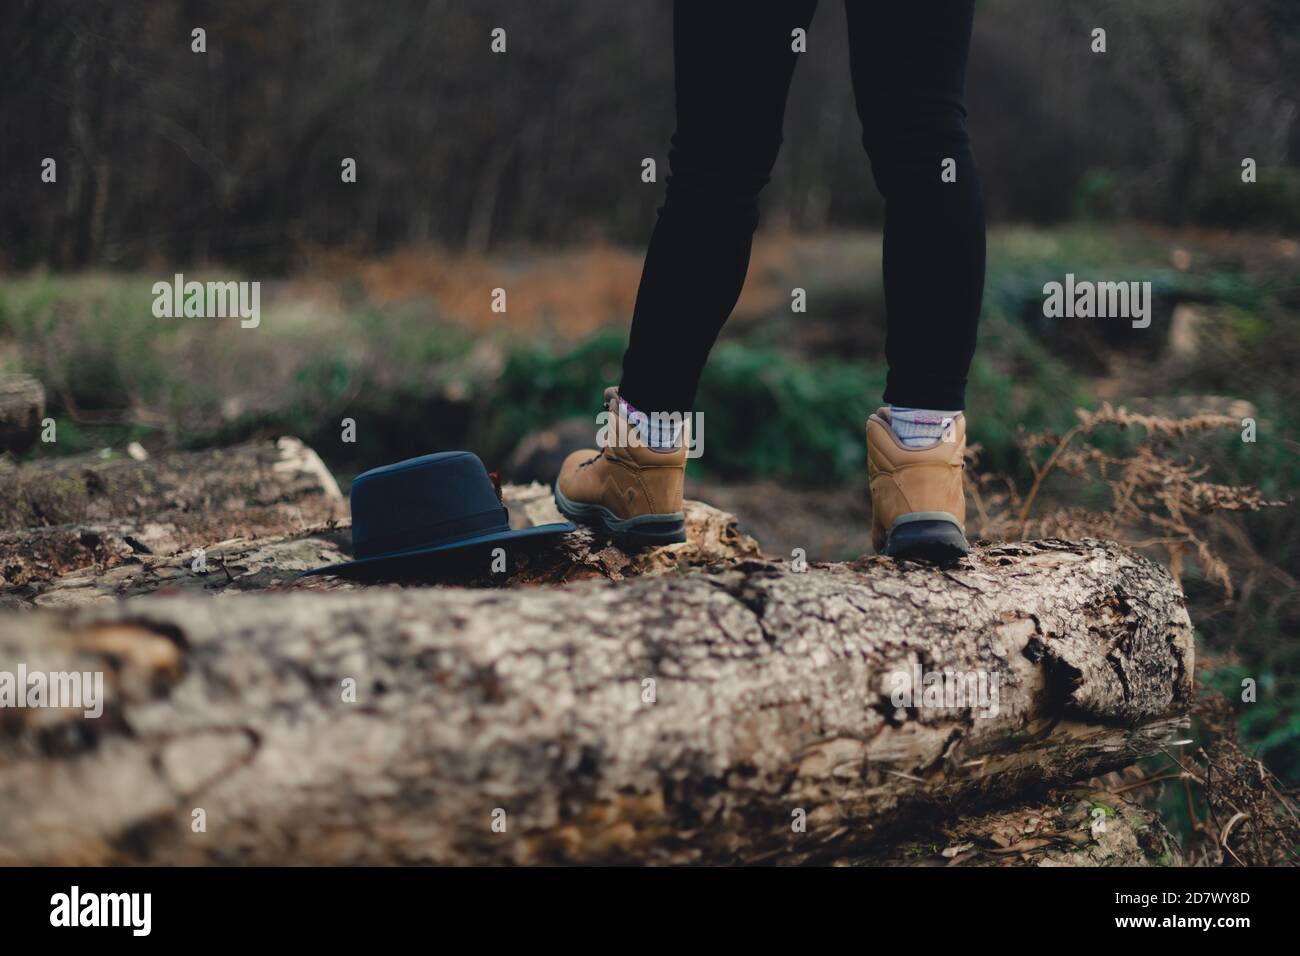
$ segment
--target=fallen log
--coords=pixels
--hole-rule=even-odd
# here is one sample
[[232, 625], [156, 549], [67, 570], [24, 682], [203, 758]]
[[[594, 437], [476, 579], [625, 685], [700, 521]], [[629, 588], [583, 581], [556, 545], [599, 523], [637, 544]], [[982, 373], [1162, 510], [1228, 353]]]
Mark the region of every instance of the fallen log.
[[[86, 718], [80, 709], [6, 710], [0, 736], [0, 863], [317, 864], [611, 862], [800, 862], [838, 860], [924, 822], [1001, 806], [1129, 764], [1156, 751], [1183, 727], [1191, 689], [1193, 638], [1180, 591], [1165, 571], [1112, 543], [1047, 541], [978, 549], [947, 570], [878, 558], [806, 568], [755, 558], [713, 569], [553, 587], [495, 589], [373, 587], [322, 593], [147, 597], [74, 611], [9, 613], [0, 624], [0, 670], [104, 672], [107, 689], [102, 717]], [[906, 680], [945, 672], [984, 681], [981, 698], [894, 696]]]
[[330, 515], [342, 497], [334, 480], [317, 455], [298, 439], [284, 437], [274, 442], [264, 442], [193, 452], [172, 452], [141, 461], [125, 456], [104, 458], [93, 456], [38, 461], [4, 471], [7, 493], [0, 502], [0, 530], [45, 527], [129, 517], [149, 518], [165, 512], [200, 512], [237, 510], [251, 506], [311, 503], [324, 498], [331, 502]]
[[82, 569], [107, 569], [145, 557], [189, 554], [191, 549], [238, 537], [249, 539], [297, 532], [346, 517], [346, 504], [335, 481], [314, 451], [295, 438], [196, 452], [178, 452], [139, 461], [126, 457], [106, 459], [89, 456], [43, 461], [5, 469], [0, 475], [7, 492], [0, 500], [0, 586], [12, 587], [47, 580]]
[[22, 453], [34, 445], [40, 433], [41, 422], [45, 414], [45, 391], [39, 380], [27, 375], [9, 374], [0, 376], [0, 453], [9, 452]]
[[[6, 544], [26, 558], [13, 564], [27, 575], [0, 589], [0, 609], [72, 608], [157, 592], [218, 595], [267, 590], [337, 591], [371, 586], [377, 581], [334, 576], [299, 578], [304, 571], [350, 559], [350, 527], [348, 521], [332, 522], [293, 533], [219, 538], [231, 528], [231, 517], [218, 514], [211, 518], [212, 537], [199, 537], [202, 526], [197, 520], [180, 530], [151, 521], [144, 529], [201, 547], [204, 560], [197, 564], [194, 551], [179, 547], [141, 545], [142, 530], [130, 521], [107, 526], [68, 526], [47, 532], [79, 547], [71, 572], [42, 577], [40, 573], [56, 566], [57, 559], [38, 562], [31, 556], [48, 553], [46, 530], [0, 534], [0, 571], [5, 571]], [[629, 555], [584, 527], [560, 538], [544, 539], [529, 547], [512, 547], [499, 571], [490, 556], [472, 563], [459, 555], [405, 569], [406, 577], [394, 577], [392, 569], [380, 583], [418, 585], [436, 583], [495, 588], [560, 583], [595, 578], [614, 580], [694, 569], [716, 568], [762, 556], [756, 541], [738, 531], [735, 516], [691, 500], [685, 503], [688, 542]], [[502, 486], [513, 527], [529, 527], [563, 520], [555, 509], [549, 486]], [[275, 511], [265, 519], [272, 528], [289, 523]], [[250, 524], [248, 511], [239, 513], [244, 528]], [[86, 553], [95, 555], [95, 563], [84, 567]]]

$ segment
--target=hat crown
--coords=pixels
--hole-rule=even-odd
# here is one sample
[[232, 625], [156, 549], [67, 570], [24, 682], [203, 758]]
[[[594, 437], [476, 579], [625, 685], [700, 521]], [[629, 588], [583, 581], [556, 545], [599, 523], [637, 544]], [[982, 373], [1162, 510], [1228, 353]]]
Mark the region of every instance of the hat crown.
[[471, 452], [457, 451], [426, 455], [367, 471], [353, 481], [351, 492], [353, 555], [358, 559], [445, 544], [508, 529], [508, 514], [497, 494], [492, 481], [479, 458]]

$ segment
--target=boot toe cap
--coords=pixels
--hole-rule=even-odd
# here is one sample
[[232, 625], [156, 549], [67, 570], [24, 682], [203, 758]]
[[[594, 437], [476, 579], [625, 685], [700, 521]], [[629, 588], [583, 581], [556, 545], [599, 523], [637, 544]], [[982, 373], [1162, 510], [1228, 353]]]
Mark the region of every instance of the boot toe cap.
[[574, 480], [582, 466], [599, 456], [600, 452], [595, 449], [580, 449], [569, 454], [563, 461], [557, 480], [557, 485], [565, 492], [572, 489]]

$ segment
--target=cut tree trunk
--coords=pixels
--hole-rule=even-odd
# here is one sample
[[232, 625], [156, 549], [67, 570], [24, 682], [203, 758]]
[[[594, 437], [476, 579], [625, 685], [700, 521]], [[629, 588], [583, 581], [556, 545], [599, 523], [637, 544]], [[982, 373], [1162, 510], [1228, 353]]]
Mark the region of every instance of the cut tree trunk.
[[45, 391], [40, 382], [31, 376], [16, 374], [0, 375], [0, 454], [7, 452], [21, 453], [33, 446], [38, 438], [45, 411]]
[[100, 458], [95, 456], [39, 461], [4, 471], [7, 494], [0, 501], [0, 529], [8, 530], [84, 523], [117, 518], [151, 518], [170, 512], [237, 511], [254, 506], [294, 506], [326, 500], [325, 518], [334, 516], [342, 499], [338, 486], [317, 454], [296, 438], [271, 441], [196, 452], [174, 452], [140, 461], [127, 457]]
[[[1122, 767], [1159, 750], [1183, 727], [1191, 689], [1193, 638], [1180, 591], [1165, 571], [1112, 543], [1050, 541], [977, 549], [946, 570], [881, 558], [803, 568], [755, 557], [726, 558], [726, 522], [704, 549], [648, 561], [646, 578], [502, 589], [362, 587], [336, 579], [279, 580], [282, 593], [152, 596], [67, 612], [23, 611], [0, 620], [0, 670], [104, 672], [107, 699], [102, 717], [86, 718], [80, 710], [8, 709], [0, 735], [0, 863], [203, 863], [791, 862], [840, 860], [924, 823], [1040, 797], [1048, 788]], [[903, 675], [944, 672], [986, 681], [980, 700], [890, 699]], [[577, 553], [593, 559], [574, 576], [611, 577], [598, 557], [604, 547], [587, 533], [555, 541], [544, 580]], [[341, 553], [311, 538], [286, 544], [295, 567]], [[640, 568], [624, 556], [620, 577]]]
[[[317, 591], [352, 590], [376, 584], [375, 580], [331, 576], [299, 578], [303, 571], [350, 560], [350, 523], [343, 520], [288, 533], [298, 526], [298, 513], [268, 508], [258, 512], [264, 523], [255, 525], [246, 509], [236, 514], [209, 515], [207, 525], [126, 522], [0, 533], [0, 567], [14, 584], [0, 590], [0, 609], [72, 608], [157, 592], [217, 595], [288, 588]], [[695, 501], [684, 502], [689, 542], [628, 555], [586, 528], [510, 550], [504, 572], [494, 571], [490, 553], [473, 562], [456, 553], [444, 561], [395, 570], [407, 577], [388, 576], [381, 583], [418, 585], [430, 582], [492, 588], [567, 582], [592, 578], [614, 580], [686, 570], [716, 568], [763, 556], [754, 540], [738, 531], [734, 516]], [[513, 527], [524, 528], [563, 520], [555, 509], [549, 487], [537, 485], [502, 487]], [[236, 528], [254, 531], [253, 537], [220, 538]], [[203, 570], [197, 570], [195, 548], [203, 548]], [[213, 529], [208, 537], [199, 536], [205, 526]]]
[[0, 586], [14, 587], [46, 581], [84, 568], [99, 571], [152, 558], [181, 554], [234, 538], [255, 539], [323, 526], [346, 516], [346, 504], [335, 481], [316, 453], [295, 438], [208, 451], [172, 453], [142, 461], [123, 458], [81, 457], [44, 461], [0, 471], [7, 492], [0, 500]]

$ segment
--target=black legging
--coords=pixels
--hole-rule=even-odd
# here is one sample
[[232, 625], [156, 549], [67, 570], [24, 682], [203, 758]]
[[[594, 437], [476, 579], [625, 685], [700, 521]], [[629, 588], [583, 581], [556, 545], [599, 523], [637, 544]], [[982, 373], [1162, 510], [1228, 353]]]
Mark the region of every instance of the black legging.
[[[792, 51], [792, 30], [810, 25], [817, 0], [677, 0], [673, 9], [677, 127], [672, 139], [667, 194], [648, 247], [623, 368], [620, 394], [642, 411], [690, 411], [707, 355], [739, 297], [748, 266], [759, 192], [767, 182], [781, 143], [785, 99], [798, 55]], [[886, 203], [883, 262], [887, 317], [885, 401], [896, 405], [949, 410], [963, 409], [965, 384], [974, 349], [985, 267], [985, 233], [980, 190], [965, 125], [964, 82], [974, 0], [846, 0], [852, 82], [875, 182]], [[941, 180], [944, 159], [955, 160], [956, 182]]]

